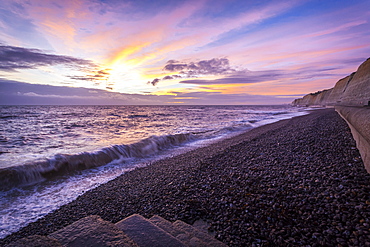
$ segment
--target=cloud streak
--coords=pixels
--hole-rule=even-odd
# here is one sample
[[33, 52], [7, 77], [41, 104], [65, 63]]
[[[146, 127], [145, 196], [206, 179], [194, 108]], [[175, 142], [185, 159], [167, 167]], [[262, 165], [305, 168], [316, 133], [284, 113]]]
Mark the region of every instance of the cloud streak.
[[8, 80], [0, 78], [0, 105], [35, 105], [39, 104], [62, 105], [115, 105], [134, 104], [138, 105], [159, 104], [166, 104], [164, 103], [172, 99], [167, 96], [162, 96], [134, 94], [129, 94], [113, 92], [97, 89], [79, 88], [73, 87], [42, 85], [32, 84], [16, 81]]
[[157, 78], [147, 83], [155, 86], [162, 80], [170, 80], [182, 78], [189, 78], [200, 77], [206, 75], [225, 75], [230, 74], [236, 72], [236, 70], [231, 68], [229, 62], [228, 58], [213, 58], [209, 60], [202, 60], [195, 62], [182, 62], [174, 60], [169, 60], [163, 68], [164, 71], [169, 72], [175, 72], [179, 74], [168, 75], [161, 78]]
[[283, 104], [287, 99], [273, 96], [253, 95], [241, 93], [229, 94], [223, 94], [219, 92], [173, 92], [175, 95], [152, 95], [132, 94], [112, 92], [108, 92], [104, 90], [81, 88], [76, 88], [61, 86], [40, 85], [8, 80], [0, 78], [0, 105], [36, 105], [40, 104], [59, 105], [126, 105], [130, 104], [141, 105], [148, 105], [152, 104], [161, 105], [172, 104], [181, 100], [184, 104], [193, 105], [203, 104], [202, 105], [212, 104], [216, 102], [227, 105], [244, 104]]
[[13, 72], [19, 69], [36, 69], [43, 66], [65, 65], [71, 67], [75, 67], [79, 69], [85, 68], [96, 67], [96, 66], [92, 61], [84, 59], [77, 58], [69, 56], [49, 54], [45, 53], [38, 49], [34, 49], [19, 47], [4, 45], [0, 45], [0, 70], [9, 71]]
[[205, 75], [210, 75], [227, 74], [236, 70], [231, 69], [228, 58], [214, 58], [209, 60], [203, 60], [196, 62], [182, 63], [178, 61], [174, 60], [169, 60], [163, 69], [167, 71], [173, 72], [175, 71], [190, 77], [190, 76]]
[[287, 82], [293, 80], [306, 80], [326, 77], [336, 75], [338, 78], [344, 75], [340, 74], [335, 74], [335, 71], [339, 68], [333, 67], [324, 67], [320, 69], [313, 67], [304, 67], [298, 69], [289, 71], [285, 70], [275, 70], [253, 71], [248, 70], [236, 71], [235, 72], [225, 76], [226, 77], [211, 80], [207, 79], [198, 79], [182, 80], [178, 83], [192, 84], [201, 85], [215, 85], [220, 84], [224, 85], [231, 84], [251, 84], [269, 82], [275, 81], [276, 82], [283, 81]]
[[81, 76], [67, 76], [71, 79], [75, 80], [90, 81], [105, 81], [109, 79], [110, 74], [109, 69], [102, 69], [98, 70], [91, 70], [88, 74]]
[[179, 1], [152, 1], [86, 0], [57, 2], [38, 0], [29, 1], [25, 0], [10, 1], [6, 0], [0, 8], [0, 72], [9, 79], [26, 81], [38, 84], [69, 85], [115, 91], [123, 93], [154, 94], [169, 94], [173, 91], [184, 92], [199, 90], [204, 97], [204, 90], [220, 95], [231, 94], [236, 97], [236, 93], [280, 95], [304, 94], [333, 86], [337, 79], [352, 72], [370, 53], [369, 1], [356, 0], [352, 1], [338, 0], [335, 4], [323, 4], [318, 1], [283, 0], [262, 2], [237, 0], [229, 1], [194, 0]]
[[102, 81], [107, 81], [110, 75], [109, 69], [103, 69], [101, 68], [91, 60], [83, 59], [70, 56], [62, 55], [48, 54], [41, 50], [28, 48], [5, 45], [0, 45], [0, 70], [8, 72], [18, 72], [19, 70], [30, 69], [38, 69], [41, 67], [45, 67], [61, 65], [82, 72], [82, 75], [67, 75], [68, 78], [80, 81], [89, 81], [98, 83]]
[[[178, 82], [183, 84], [206, 85], [217, 85], [240, 84], [250, 84], [284, 80], [299, 79], [311, 79], [319, 77], [333, 76], [334, 71], [338, 69], [337, 67], [323, 67], [319, 69], [313, 66], [303, 67], [291, 71], [280, 69], [273, 70], [253, 71], [246, 69], [242, 69], [232, 68], [228, 59], [224, 58], [215, 58], [208, 60], [203, 60], [196, 62], [182, 62], [174, 60], [169, 60], [164, 67], [163, 70], [170, 72], [177, 72], [178, 74], [165, 76], [161, 78], [157, 78], [147, 83], [157, 86], [160, 81], [168, 80], [183, 79]], [[222, 78], [208, 79], [202, 79], [202, 77], [211, 75]], [[337, 74], [337, 76], [342, 76], [342, 74]]]

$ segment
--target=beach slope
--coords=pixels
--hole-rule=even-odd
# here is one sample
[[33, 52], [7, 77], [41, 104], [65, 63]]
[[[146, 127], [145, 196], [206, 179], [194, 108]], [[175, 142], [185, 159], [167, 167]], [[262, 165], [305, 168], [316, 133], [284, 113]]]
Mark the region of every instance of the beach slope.
[[84, 194], [72, 202], [0, 241], [1, 245], [29, 235], [47, 235], [79, 219], [89, 215], [99, 215], [105, 220], [115, 223], [128, 216], [135, 213], [150, 217], [156, 214], [170, 221], [181, 220], [191, 224], [196, 220], [203, 219], [209, 223], [217, 238], [230, 246], [244, 246], [261, 245], [265, 246], [310, 245], [340, 245], [365, 246], [370, 244], [370, 176], [365, 169], [347, 123], [332, 109], [314, 110], [307, 115], [259, 127], [236, 137], [184, 154], [158, 161], [146, 167], [136, 169], [121, 176]]

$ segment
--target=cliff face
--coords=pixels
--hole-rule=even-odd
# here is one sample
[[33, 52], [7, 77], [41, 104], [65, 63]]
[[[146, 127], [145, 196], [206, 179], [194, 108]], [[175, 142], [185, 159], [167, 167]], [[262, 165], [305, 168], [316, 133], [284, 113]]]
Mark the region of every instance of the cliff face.
[[346, 77], [341, 79], [337, 82], [333, 88], [313, 93], [307, 95], [302, 98], [294, 100], [291, 105], [300, 106], [333, 106], [337, 105], [356, 106], [370, 105], [370, 58], [363, 63], [359, 67], [357, 71]]

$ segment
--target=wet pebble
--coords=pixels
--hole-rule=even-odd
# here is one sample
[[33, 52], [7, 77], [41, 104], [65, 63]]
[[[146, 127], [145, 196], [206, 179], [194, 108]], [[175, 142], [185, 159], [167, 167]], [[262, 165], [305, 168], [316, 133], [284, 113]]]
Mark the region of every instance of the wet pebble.
[[134, 213], [139, 213], [146, 217], [157, 214], [171, 221], [182, 220], [190, 224], [200, 218], [210, 223], [210, 230], [214, 231], [217, 238], [230, 246], [370, 246], [370, 176], [365, 170], [348, 127], [333, 109], [315, 111], [309, 115], [279, 122], [258, 128], [237, 137], [188, 153], [156, 162], [147, 167], [137, 169], [86, 193], [79, 198], [6, 238], [0, 241], [0, 245], [33, 234], [46, 235], [87, 215], [96, 214], [109, 221], [116, 222]]

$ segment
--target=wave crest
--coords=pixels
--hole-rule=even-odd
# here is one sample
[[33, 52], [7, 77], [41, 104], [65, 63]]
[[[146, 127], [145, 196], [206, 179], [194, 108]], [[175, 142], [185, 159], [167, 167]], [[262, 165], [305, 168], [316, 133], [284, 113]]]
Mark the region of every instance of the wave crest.
[[154, 154], [162, 150], [163, 150], [178, 146], [195, 138], [190, 134], [175, 134], [177, 135], [153, 136], [129, 145], [116, 145], [104, 148], [98, 151], [90, 153], [86, 152], [72, 155], [66, 154], [59, 154], [48, 160], [35, 162], [30, 164], [5, 168], [0, 170], [0, 190], [7, 190], [17, 186], [22, 186], [29, 185], [44, 181], [58, 176], [72, 174], [79, 171], [101, 166], [121, 158], [143, 158]]

